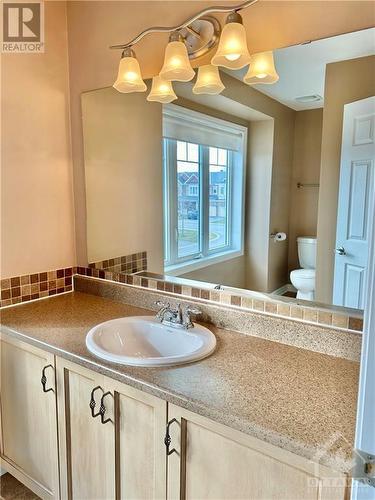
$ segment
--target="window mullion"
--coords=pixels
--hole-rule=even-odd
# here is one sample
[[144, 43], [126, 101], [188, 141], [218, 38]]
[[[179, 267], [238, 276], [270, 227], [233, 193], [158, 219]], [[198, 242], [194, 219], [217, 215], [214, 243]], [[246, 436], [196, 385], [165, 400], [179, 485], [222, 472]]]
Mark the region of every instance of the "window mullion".
[[170, 257], [170, 261], [174, 264], [176, 261], [178, 256], [177, 245], [178, 247], [177, 232], [178, 225], [177, 204], [178, 189], [177, 174], [177, 141], [173, 140], [168, 140], [168, 159], [167, 166], [168, 164], [169, 188], [168, 198], [169, 206], [169, 235]]
[[233, 230], [233, 219], [234, 215], [233, 210], [233, 201], [234, 195], [233, 191], [234, 187], [233, 178], [234, 163], [233, 158], [233, 151], [228, 151], [227, 182], [227, 201], [226, 199], [227, 207], [227, 244], [231, 249], [233, 242], [233, 236], [232, 238]]
[[201, 153], [200, 157], [201, 169], [201, 243], [202, 255], [207, 256], [209, 252], [209, 183], [209, 146], [200, 146]]

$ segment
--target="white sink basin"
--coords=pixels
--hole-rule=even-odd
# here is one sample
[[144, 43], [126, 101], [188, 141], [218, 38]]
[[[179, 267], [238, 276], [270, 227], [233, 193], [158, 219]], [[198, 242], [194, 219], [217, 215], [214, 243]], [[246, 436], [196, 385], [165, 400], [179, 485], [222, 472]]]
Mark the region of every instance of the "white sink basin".
[[199, 360], [209, 355], [214, 351], [216, 344], [216, 339], [212, 332], [206, 328], [196, 324], [188, 330], [164, 325], [151, 316], [137, 316], [114, 319], [97, 325], [88, 332], [86, 339], [87, 348], [95, 355], [105, 360], [127, 365], [138, 366], [157, 366], [174, 365]]

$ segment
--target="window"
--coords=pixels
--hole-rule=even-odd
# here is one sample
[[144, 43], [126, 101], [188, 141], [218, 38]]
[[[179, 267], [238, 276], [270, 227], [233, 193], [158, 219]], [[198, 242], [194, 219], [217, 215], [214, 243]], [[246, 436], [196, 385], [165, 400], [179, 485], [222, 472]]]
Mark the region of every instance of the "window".
[[189, 190], [189, 195], [192, 196], [198, 196], [198, 183], [196, 177], [194, 176], [193, 180], [195, 185], [192, 185], [188, 186]]
[[230, 258], [243, 253], [243, 207], [244, 165], [246, 128], [235, 125], [175, 106], [164, 106], [163, 118], [164, 148], [164, 227], [165, 267], [183, 272], [208, 265], [209, 261], [216, 262]]

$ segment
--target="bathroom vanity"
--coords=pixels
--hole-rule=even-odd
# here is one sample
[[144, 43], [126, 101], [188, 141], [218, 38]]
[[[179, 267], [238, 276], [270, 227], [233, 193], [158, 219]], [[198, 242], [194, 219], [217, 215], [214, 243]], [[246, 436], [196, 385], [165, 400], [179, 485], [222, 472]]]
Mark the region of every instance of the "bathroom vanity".
[[43, 498], [131, 498], [238, 499], [247, 494], [250, 499], [345, 499], [346, 480], [350, 472], [357, 390], [358, 363], [207, 325], [217, 337], [217, 349], [209, 358], [179, 367], [143, 368], [119, 365], [94, 357], [87, 349], [85, 343], [86, 334], [94, 325], [113, 318], [154, 314], [154, 312], [89, 294], [73, 293], [4, 310], [2, 314], [1, 367], [2, 466]]

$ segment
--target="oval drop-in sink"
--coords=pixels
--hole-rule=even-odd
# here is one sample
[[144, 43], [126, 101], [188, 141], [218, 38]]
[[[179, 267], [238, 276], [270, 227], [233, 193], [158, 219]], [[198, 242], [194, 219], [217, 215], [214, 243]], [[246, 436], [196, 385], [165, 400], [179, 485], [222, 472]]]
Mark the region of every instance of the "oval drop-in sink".
[[103, 359], [117, 363], [134, 366], [163, 366], [180, 364], [200, 360], [213, 352], [216, 345], [216, 338], [210, 330], [200, 325], [194, 324], [194, 328], [188, 329], [177, 328], [164, 325], [151, 316], [137, 316], [114, 319], [100, 324], [92, 328], [88, 333], [86, 339], [87, 348], [95, 355]]

